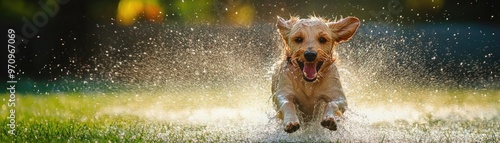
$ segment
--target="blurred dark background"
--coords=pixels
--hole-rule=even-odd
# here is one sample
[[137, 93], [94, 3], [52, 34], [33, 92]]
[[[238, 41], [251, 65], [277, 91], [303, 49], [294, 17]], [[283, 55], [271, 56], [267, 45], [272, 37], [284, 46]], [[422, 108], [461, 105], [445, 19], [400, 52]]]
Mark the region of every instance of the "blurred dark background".
[[[2, 13], [0, 13], [2, 30], [6, 33], [9, 28], [14, 29], [19, 36], [16, 55], [16, 62], [19, 72], [17, 78], [26, 85], [19, 85], [27, 91], [40, 92], [40, 86], [50, 87], [61, 83], [76, 86], [99, 72], [91, 72], [100, 68], [101, 63], [97, 63], [96, 59], [103, 51], [103, 45], [95, 39], [113, 39], [102, 34], [125, 30], [150, 28], [150, 33], [162, 31], [151, 27], [166, 27], [189, 31], [190, 27], [225, 27], [239, 31], [257, 32], [260, 27], [270, 35], [277, 15], [284, 17], [295, 15], [303, 17], [310, 15], [316, 15], [328, 18], [337, 18], [348, 16], [355, 16], [361, 19], [363, 24], [358, 34], [362, 36], [357, 40], [386, 40], [397, 39], [414, 44], [421, 49], [416, 53], [423, 63], [413, 63], [421, 72], [426, 73], [418, 76], [424, 80], [439, 80], [438, 84], [456, 86], [498, 88], [500, 63], [500, 41], [498, 37], [500, 33], [500, 6], [497, 1], [441, 0], [399, 0], [371, 1], [353, 0], [349, 1], [329, 0], [314, 0], [310, 1], [294, 0], [259, 1], [239, 0], [111, 0], [107, 1], [93, 0], [16, 0], [0, 0]], [[113, 42], [123, 42], [119, 45], [127, 45], [143, 40], [150, 35], [132, 35]], [[175, 39], [164, 36], [163, 40], [175, 46]], [[406, 64], [407, 60], [396, 58], [394, 65]], [[275, 47], [272, 35], [265, 47]], [[412, 49], [400, 48], [400, 53], [413, 53]], [[3, 82], [7, 80], [7, 70], [1, 70]], [[400, 37], [390, 37], [391, 31], [396, 31]], [[397, 73], [401, 70], [394, 69], [385, 73]], [[261, 55], [268, 58], [276, 55]], [[392, 76], [383, 73], [379, 76]], [[114, 46], [120, 48], [128, 48], [125, 46]], [[70, 85], [67, 90], [73, 89]], [[353, 44], [352, 46], [365, 46]], [[4, 62], [8, 57], [4, 56]]]

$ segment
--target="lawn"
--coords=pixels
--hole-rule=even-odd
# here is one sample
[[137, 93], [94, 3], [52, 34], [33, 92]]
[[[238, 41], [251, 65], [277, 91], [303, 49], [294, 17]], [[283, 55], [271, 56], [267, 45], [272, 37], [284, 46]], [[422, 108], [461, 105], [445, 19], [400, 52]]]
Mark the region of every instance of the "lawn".
[[[339, 130], [335, 132], [328, 131], [315, 124], [304, 126], [298, 132], [291, 134], [284, 133], [282, 128], [273, 118], [274, 112], [267, 91], [257, 88], [246, 88], [242, 90], [235, 88], [212, 90], [191, 90], [185, 93], [176, 92], [94, 93], [85, 94], [81, 93], [57, 93], [45, 95], [31, 94], [18, 94], [16, 98], [16, 135], [6, 134], [11, 129], [6, 126], [10, 120], [2, 120], [2, 133], [0, 137], [1, 142], [152, 142], [223, 142], [246, 141], [336, 141], [391, 142], [500, 142], [500, 90], [435, 90], [427, 89], [400, 91], [388, 90], [365, 90], [364, 94], [353, 96], [356, 91], [349, 91], [350, 110], [345, 113], [345, 119], [341, 121]], [[9, 115], [7, 102], [4, 97], [1, 112], [3, 119]]]

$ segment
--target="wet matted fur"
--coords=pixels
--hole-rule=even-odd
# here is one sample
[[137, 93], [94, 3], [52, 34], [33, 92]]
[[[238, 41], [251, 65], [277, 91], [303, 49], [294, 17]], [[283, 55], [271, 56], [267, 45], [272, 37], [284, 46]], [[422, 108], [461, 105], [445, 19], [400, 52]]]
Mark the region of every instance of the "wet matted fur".
[[277, 26], [279, 33], [282, 38], [284, 43], [282, 60], [276, 65], [272, 81], [272, 96], [277, 112], [277, 118], [283, 121], [285, 127], [284, 130], [289, 133], [294, 132], [300, 128], [300, 119], [304, 122], [309, 122], [316, 118], [320, 118], [322, 127], [332, 130], [337, 130], [337, 124], [336, 119], [343, 114], [347, 107], [346, 97], [343, 92], [333, 53], [337, 44], [348, 40], [353, 36], [360, 24], [359, 18], [351, 17], [344, 18], [338, 21], [331, 21], [312, 16], [306, 19], [300, 19], [297, 17], [291, 17], [288, 21], [278, 16]]

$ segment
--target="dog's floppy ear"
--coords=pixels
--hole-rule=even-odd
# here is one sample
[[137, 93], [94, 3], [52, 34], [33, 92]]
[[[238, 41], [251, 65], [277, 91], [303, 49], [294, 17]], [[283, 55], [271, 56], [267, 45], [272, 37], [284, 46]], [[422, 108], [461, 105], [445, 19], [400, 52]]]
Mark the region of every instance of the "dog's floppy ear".
[[280, 34], [281, 38], [282, 37], [284, 44], [284, 53], [286, 57], [290, 57], [291, 55], [290, 46], [289, 48], [288, 41], [288, 37], [287, 39], [289, 32], [290, 34], [291, 29], [297, 20], [299, 18], [293, 17], [291, 17], [290, 20], [287, 21], [282, 18], [278, 16], [277, 17], [277, 23], [276, 25]]
[[280, 34], [285, 41], [286, 39], [286, 37], [289, 33], [294, 23], [296, 22], [297, 18], [291, 17], [291, 19], [287, 21], [284, 19], [278, 16], [277, 17], [277, 23], [276, 25]]
[[345, 18], [335, 22], [331, 22], [327, 23], [328, 26], [332, 31], [337, 42], [341, 42], [349, 40], [354, 34], [358, 28], [360, 24], [360, 22], [358, 18], [354, 17], [349, 17]]

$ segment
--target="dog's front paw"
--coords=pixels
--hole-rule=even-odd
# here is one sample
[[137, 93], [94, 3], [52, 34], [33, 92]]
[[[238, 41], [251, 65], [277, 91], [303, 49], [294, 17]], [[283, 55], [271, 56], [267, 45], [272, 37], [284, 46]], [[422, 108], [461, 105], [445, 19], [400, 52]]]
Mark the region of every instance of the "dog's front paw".
[[322, 126], [332, 131], [336, 131], [337, 129], [337, 124], [334, 117], [330, 116], [326, 116], [321, 123]]
[[284, 128], [285, 132], [290, 133], [292, 133], [296, 131], [300, 128], [300, 126], [299, 122], [288, 122], [287, 124], [286, 122], [285, 129]]

